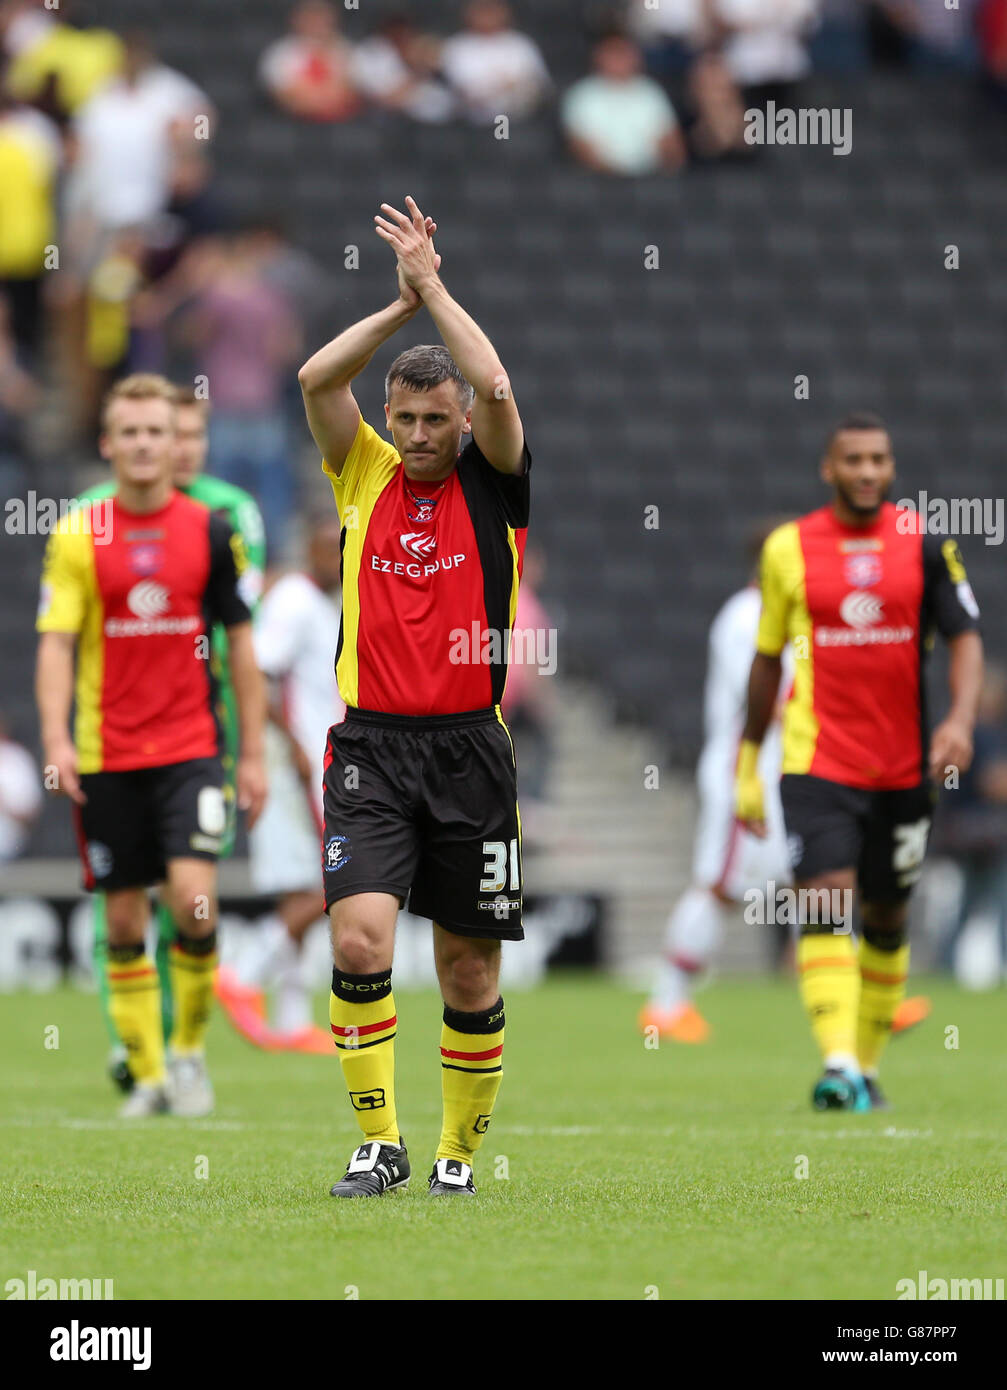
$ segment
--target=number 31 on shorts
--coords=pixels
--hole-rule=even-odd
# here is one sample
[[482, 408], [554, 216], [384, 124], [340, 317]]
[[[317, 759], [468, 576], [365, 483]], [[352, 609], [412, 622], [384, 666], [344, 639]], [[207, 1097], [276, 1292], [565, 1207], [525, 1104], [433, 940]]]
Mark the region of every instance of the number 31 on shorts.
[[509, 860], [510, 872], [509, 890], [516, 892], [520, 887], [520, 876], [517, 837], [510, 839], [509, 845], [503, 841], [484, 842], [482, 848], [486, 859], [484, 867], [485, 876], [480, 882], [480, 892], [500, 892], [507, 883], [507, 868]]

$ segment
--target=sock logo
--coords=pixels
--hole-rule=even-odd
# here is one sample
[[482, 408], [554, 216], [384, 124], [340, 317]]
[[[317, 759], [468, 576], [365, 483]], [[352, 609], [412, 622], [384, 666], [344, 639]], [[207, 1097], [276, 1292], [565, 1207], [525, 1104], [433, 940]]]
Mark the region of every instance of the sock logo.
[[385, 1107], [385, 1092], [383, 1088], [375, 1088], [369, 1091], [355, 1092], [349, 1092], [351, 1103], [354, 1109], [360, 1111], [368, 1111]]
[[348, 991], [367, 992], [390, 990], [391, 982], [390, 976], [384, 980], [371, 983], [358, 983], [340, 978], [339, 984], [341, 989]]
[[504, 1016], [504, 1010], [501, 1009], [499, 1012], [489, 1015], [487, 1019], [487, 1024], [490, 1025], [494, 1024], [503, 1020]]
[[476, 1119], [473, 1125], [473, 1132], [479, 1134], [485, 1134], [489, 1127], [491, 1116], [488, 1114], [479, 1114]]

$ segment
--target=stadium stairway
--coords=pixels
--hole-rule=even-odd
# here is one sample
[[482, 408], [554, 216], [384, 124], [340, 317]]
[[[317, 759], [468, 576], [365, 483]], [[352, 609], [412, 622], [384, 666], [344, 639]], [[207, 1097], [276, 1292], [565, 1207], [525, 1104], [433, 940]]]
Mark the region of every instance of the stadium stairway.
[[[663, 952], [665, 924], [675, 898], [690, 882], [692, 845], [696, 815], [692, 776], [666, 763], [660, 739], [641, 729], [614, 727], [610, 702], [594, 685], [561, 679], [555, 700], [559, 712], [555, 730], [546, 849], [526, 855], [527, 893], [572, 891], [596, 894], [606, 901], [606, 963], [641, 985], [649, 982], [650, 971]], [[748, 970], [764, 966], [764, 942], [756, 931], [742, 924], [740, 913], [733, 929], [727, 932], [717, 968], [725, 971]]]

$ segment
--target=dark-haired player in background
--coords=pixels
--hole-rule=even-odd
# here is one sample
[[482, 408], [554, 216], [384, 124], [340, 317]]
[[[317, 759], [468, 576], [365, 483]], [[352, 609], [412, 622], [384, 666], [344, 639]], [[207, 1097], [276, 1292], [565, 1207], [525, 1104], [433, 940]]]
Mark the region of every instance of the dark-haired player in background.
[[[331, 1193], [336, 1197], [378, 1196], [409, 1181], [410, 1168], [396, 1120], [393, 1053], [396, 1015], [390, 983], [398, 908], [409, 894], [411, 912], [433, 919], [435, 965], [444, 1001], [441, 1041], [443, 1127], [428, 1191], [435, 1196], [472, 1194], [472, 1159], [488, 1127], [502, 1073], [504, 1013], [498, 986], [501, 939], [522, 939], [520, 834], [513, 749], [500, 710], [528, 517], [530, 455], [505, 371], [489, 339], [445, 289], [431, 238], [435, 227], [407, 197], [408, 215], [384, 204], [375, 229], [396, 253], [400, 296], [389, 306], [349, 328], [312, 357], [299, 374], [310, 424], [338, 505], [343, 537], [343, 611], [336, 670], [347, 719], [330, 730], [326, 758], [323, 869], [335, 964], [329, 1016], [349, 1095], [365, 1139]], [[394, 359], [386, 380], [386, 421], [394, 443], [387, 443], [362, 419], [350, 386], [378, 348], [425, 305], [446, 345], [412, 347]]]
[[[984, 666], [977, 609], [956, 541], [927, 534], [917, 514], [885, 501], [896, 475], [891, 443], [882, 419], [864, 411], [843, 420], [830, 435], [820, 474], [833, 493], [831, 503], [774, 531], [764, 545], [761, 568], [762, 608], [736, 783], [736, 814], [755, 834], [765, 834], [764, 800], [756, 760], [778, 696], [781, 652], [788, 641], [794, 649], [794, 687], [785, 712], [781, 794], [796, 887], [826, 894], [829, 911], [806, 913], [798, 946], [801, 994], [826, 1068], [813, 1093], [815, 1107], [865, 1110], [886, 1106], [877, 1081], [879, 1061], [908, 975], [907, 904], [924, 859], [936, 791], [948, 768], [967, 769]], [[923, 665], [936, 628], [949, 644], [951, 709], [928, 738]], [[859, 893], [860, 942], [854, 946], [846, 906]]]
[[[137, 375], [117, 383], [103, 410], [102, 452], [112, 465], [117, 485], [114, 497], [81, 504], [52, 535], [46, 552], [40, 608], [36, 690], [45, 760], [56, 771], [56, 789], [72, 799], [86, 887], [106, 893], [110, 1009], [136, 1084], [121, 1108], [124, 1118], [142, 1118], [166, 1110], [190, 1116], [208, 1113], [214, 1103], [203, 1054], [216, 965], [216, 862], [227, 828], [211, 650], [212, 625], [224, 626], [241, 722], [241, 754], [236, 771], [237, 800], [253, 822], [266, 796], [261, 750], [266, 698], [254, 657], [249, 610], [238, 590], [244, 552], [226, 520], [173, 489], [176, 395], [171, 383], [155, 375]], [[169, 1055], [165, 1056], [158, 972], [144, 950], [149, 910], [147, 887], [161, 882], [177, 928], [169, 967], [175, 1008]], [[76, 703], [75, 736], [69, 734], [70, 709]]]

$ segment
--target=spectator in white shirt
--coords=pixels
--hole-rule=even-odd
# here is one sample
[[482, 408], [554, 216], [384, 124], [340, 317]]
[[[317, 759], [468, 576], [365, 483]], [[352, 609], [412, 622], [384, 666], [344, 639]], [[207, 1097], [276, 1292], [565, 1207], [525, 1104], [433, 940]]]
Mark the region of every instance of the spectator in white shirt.
[[353, 76], [359, 90], [376, 106], [403, 114], [417, 121], [435, 123], [447, 120], [454, 114], [455, 100], [447, 85], [438, 79], [441, 44], [431, 36], [420, 32], [406, 15], [392, 15], [383, 21], [374, 35], [357, 46], [353, 57]]
[[660, 84], [642, 73], [642, 57], [638, 48], [627, 38], [615, 35], [602, 39], [593, 52], [594, 75], [581, 79], [569, 89], [562, 100], [561, 117], [572, 153], [580, 163], [596, 171], [629, 176], [678, 171], [685, 159], [685, 143], [675, 110]]
[[340, 35], [337, 11], [325, 0], [302, 0], [290, 14], [288, 35], [272, 44], [261, 57], [259, 70], [260, 78], [275, 103], [288, 113], [302, 119], [323, 122], [345, 121], [356, 115], [362, 107], [352, 76], [352, 46]]
[[205, 134], [197, 128], [197, 117], [204, 116], [208, 133], [215, 115], [209, 98], [197, 85], [178, 72], [157, 62], [147, 41], [139, 35], [127, 40], [124, 73], [81, 107], [73, 123], [71, 154], [73, 169], [67, 197], [71, 218], [88, 222], [99, 234], [147, 225], [165, 210], [172, 193], [176, 160], [180, 152]]
[[27, 842], [32, 825], [40, 813], [42, 800], [39, 772], [32, 756], [20, 745], [10, 739], [4, 719], [0, 713], [0, 863], [10, 862], [22, 852]]
[[742, 89], [748, 105], [764, 105], [770, 98], [780, 106], [793, 102], [796, 86], [810, 73], [811, 65], [805, 38], [818, 21], [821, 0], [713, 0], [714, 17], [725, 36], [723, 56], [731, 75]]
[[528, 36], [513, 29], [510, 10], [504, 0], [471, 0], [465, 11], [465, 29], [448, 40], [442, 50], [442, 71], [457, 94], [463, 111], [474, 122], [491, 123], [502, 115], [518, 118], [530, 115], [542, 102], [550, 86], [548, 70], [539, 48]]

